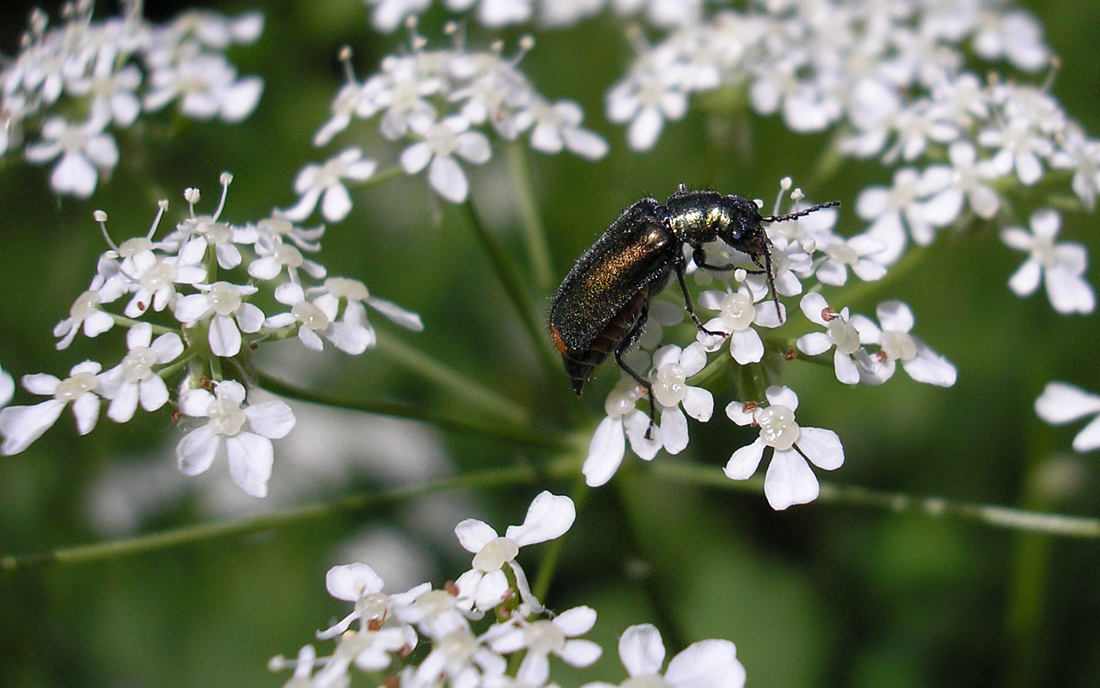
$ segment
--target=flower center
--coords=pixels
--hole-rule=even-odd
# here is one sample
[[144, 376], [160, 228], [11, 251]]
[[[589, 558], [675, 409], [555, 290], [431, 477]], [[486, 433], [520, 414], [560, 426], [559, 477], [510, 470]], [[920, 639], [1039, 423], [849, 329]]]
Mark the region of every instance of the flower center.
[[217, 315], [229, 315], [235, 312], [241, 306], [241, 300], [239, 291], [235, 286], [225, 282], [217, 282], [212, 285], [208, 295], [208, 301], [211, 308]]
[[917, 349], [914, 339], [906, 333], [891, 331], [884, 331], [881, 338], [881, 349], [886, 353], [889, 358], [903, 361], [907, 361], [916, 357]]
[[551, 653], [560, 653], [564, 648], [566, 639], [563, 631], [551, 622], [543, 620], [534, 622], [524, 629], [524, 637], [529, 651], [538, 654], [547, 655]]
[[666, 407], [674, 407], [682, 401], [686, 394], [687, 387], [685, 383], [686, 375], [683, 367], [676, 363], [664, 364], [658, 369], [657, 378], [653, 387], [654, 395], [658, 403]]
[[217, 434], [229, 436], [234, 436], [239, 433], [247, 419], [245, 412], [235, 401], [218, 398], [208, 406], [207, 415], [210, 419], [211, 429]]
[[795, 423], [793, 411], [784, 405], [773, 405], [757, 411], [755, 418], [761, 429], [760, 437], [768, 445], [779, 451], [789, 450], [798, 439], [800, 432], [799, 426]]
[[98, 309], [101, 300], [97, 291], [89, 290], [81, 294], [75, 301], [70, 309], [70, 314], [75, 320], [82, 321], [94, 314]]
[[172, 265], [161, 261], [148, 269], [140, 278], [140, 283], [143, 288], [151, 292], [155, 292], [166, 286], [170, 285], [176, 279], [176, 268]]
[[366, 301], [369, 297], [369, 293], [365, 285], [359, 281], [346, 278], [336, 277], [325, 279], [324, 284], [325, 288], [329, 293], [338, 298], [343, 297], [350, 301]]
[[734, 332], [747, 330], [751, 326], [756, 314], [756, 310], [749, 295], [741, 292], [726, 295], [720, 305], [720, 316], [724, 323]]
[[84, 394], [96, 388], [98, 382], [98, 378], [94, 373], [88, 372], [82, 372], [74, 375], [61, 382], [58, 386], [53, 395], [56, 400], [67, 403], [75, 400]]
[[519, 547], [514, 540], [504, 537], [498, 537], [485, 545], [474, 557], [472, 563], [473, 568], [484, 573], [488, 573], [499, 570], [505, 563], [512, 560], [518, 555]]
[[302, 325], [313, 331], [323, 331], [328, 327], [330, 322], [328, 316], [314, 305], [306, 301], [300, 301], [292, 306], [291, 313]]
[[839, 352], [848, 355], [855, 353], [860, 347], [860, 343], [858, 331], [847, 321], [840, 317], [836, 317], [827, 323], [827, 334], [830, 340], [836, 347]]
[[152, 374], [152, 366], [157, 363], [157, 354], [149, 347], [139, 346], [130, 350], [123, 360], [121, 366], [123, 378], [128, 382], [135, 383], [142, 381]]

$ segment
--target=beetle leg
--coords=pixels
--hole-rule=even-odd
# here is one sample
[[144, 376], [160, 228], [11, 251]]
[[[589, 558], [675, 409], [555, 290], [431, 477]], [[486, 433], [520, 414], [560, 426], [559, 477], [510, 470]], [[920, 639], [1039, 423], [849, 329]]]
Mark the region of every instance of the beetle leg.
[[644, 437], [648, 440], [652, 440], [652, 431], [655, 424], [655, 399], [652, 384], [627, 365], [622, 357], [637, 341], [641, 336], [648, 317], [648, 303], [644, 303], [640, 308], [637, 319], [633, 325], [616, 348], [614, 353], [618, 365], [646, 390], [649, 403], [649, 424]]
[[706, 328], [695, 313], [690, 294], [686, 282], [683, 259], [675, 263], [675, 270], [682, 293], [684, 297], [686, 309], [694, 323], [700, 331], [712, 336], [727, 337], [727, 333], [719, 331], [712, 331]]
[[701, 247], [696, 247], [693, 251], [693, 260], [697, 267], [715, 271], [727, 271], [736, 269], [737, 266], [731, 264], [727, 265], [715, 265], [707, 263], [705, 249]]

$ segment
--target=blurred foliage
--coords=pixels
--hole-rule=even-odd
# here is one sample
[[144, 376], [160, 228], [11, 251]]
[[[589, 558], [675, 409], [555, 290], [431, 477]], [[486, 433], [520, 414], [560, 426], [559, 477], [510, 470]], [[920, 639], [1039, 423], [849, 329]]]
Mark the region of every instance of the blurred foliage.
[[[753, 686], [1100, 686], [1100, 596], [1097, 545], [834, 505], [810, 505], [775, 514], [761, 496], [709, 491], [656, 480], [630, 455], [616, 483], [590, 493], [569, 538], [547, 603], [554, 609], [589, 603], [601, 616], [593, 635], [606, 649], [596, 669], [561, 673], [564, 685], [623, 678], [614, 639], [629, 624], [655, 620], [670, 648], [712, 636], [734, 640]], [[943, 235], [913, 269], [852, 309], [870, 313], [878, 299], [903, 298], [917, 314], [917, 333], [960, 368], [959, 383], [949, 391], [917, 385], [900, 375], [882, 388], [841, 389], [827, 368], [789, 364], [783, 379], [800, 393], [800, 420], [837, 431], [845, 443], [847, 462], [834, 480], [884, 489], [1070, 513], [1095, 514], [1100, 494], [1096, 457], [1056, 456], [1069, 447], [1072, 430], [1045, 428], [1031, 406], [1046, 380], [1063, 379], [1100, 391], [1096, 319], [1058, 317], [1041, 294], [1021, 302], [1005, 286], [1022, 257], [1003, 248], [988, 225], [967, 236]], [[91, 211], [105, 209], [114, 233], [145, 233], [159, 198], [171, 198], [170, 219], [185, 211], [181, 190], [198, 185], [207, 212], [216, 206], [218, 173], [234, 172], [225, 218], [242, 223], [294, 202], [291, 183], [302, 164], [329, 156], [309, 144], [343, 78], [336, 51], [349, 43], [360, 77], [407, 41], [405, 35], [378, 36], [367, 28], [364, 7], [354, 0], [285, 1], [262, 4], [268, 21], [260, 43], [231, 53], [241, 72], [262, 74], [267, 85], [258, 111], [242, 125], [196, 124], [152, 118], [120, 143], [123, 163], [89, 202], [59, 199], [48, 191], [48, 169], [10, 162], [0, 170], [0, 363], [14, 375], [42, 371], [60, 374], [85, 357], [114, 362], [122, 348], [118, 330], [58, 354], [50, 331], [90, 279], [103, 244]], [[324, 591], [324, 571], [343, 560], [341, 548], [367, 524], [336, 517], [323, 524], [76, 566], [0, 576], [0, 686], [275, 686], [287, 679], [264, 668], [271, 654], [292, 654], [345, 608]], [[624, 132], [603, 119], [602, 94], [625, 68], [630, 53], [621, 22], [606, 17], [569, 29], [542, 33], [521, 66], [546, 96], [581, 101], [588, 125], [609, 139], [613, 152], [595, 165], [569, 156], [527, 155], [559, 275], [625, 205], [645, 195], [665, 197], [680, 183], [770, 200], [780, 177], [790, 174], [814, 201], [841, 199], [843, 234], [859, 231], [852, 209], [857, 190], [890, 177], [874, 162], [845, 167], [841, 176], [814, 178], [815, 163], [826, 139], [792, 135], [774, 118], [711, 119], [699, 109], [667, 129], [655, 151], [640, 156], [625, 149]], [[357, 193], [352, 217], [328, 230], [320, 257], [331, 273], [362, 278], [375, 294], [421, 313], [427, 331], [413, 336], [378, 321], [383, 337], [398, 337], [539, 414], [536, 424], [550, 432], [597, 419], [616, 372], [604, 369], [581, 401], [572, 398], [564, 377], [544, 375], [483, 255], [456, 210], [431, 198], [421, 178], [403, 178]], [[77, 438], [69, 412], [26, 453], [0, 461], [0, 554], [28, 553], [98, 541], [87, 515], [89, 487], [119, 461], [174, 466], [171, 449], [178, 435], [166, 408], [121, 427], [103, 418], [94, 434]], [[259, 365], [314, 387], [342, 395], [401, 399], [458, 413], [466, 411], [378, 351], [354, 358], [329, 353], [315, 360], [290, 341]], [[1100, 5], [1064, 1], [1030, 3], [1063, 63], [1052, 91], [1090, 133], [1100, 132], [1100, 61], [1094, 59]], [[523, 257], [509, 163], [499, 147], [491, 164], [470, 171], [473, 200], [506, 247]], [[430, 504], [378, 513], [376, 518], [425, 548], [446, 580], [469, 563], [455, 543], [424, 535]], [[548, 457], [477, 437], [444, 437], [459, 472]], [[748, 437], [729, 423], [692, 424], [692, 445], [682, 460], [720, 466]], [[474, 512], [499, 527], [518, 522], [531, 497], [542, 487], [569, 494], [568, 484], [479, 492]], [[196, 492], [143, 527], [152, 531], [211, 519]], [[1067, 215], [1065, 234], [1100, 255], [1095, 215]], [[6, 1], [0, 12], [4, 52], [13, 53], [26, 8]], [[445, 15], [436, 8], [420, 28], [434, 42]], [[183, 5], [147, 2], [151, 17], [167, 19]], [[394, 161], [396, 149], [367, 142], [367, 154]], [[255, 5], [233, 2], [211, 6], [231, 16]], [[492, 38], [471, 23], [469, 44], [484, 45]], [[379, 487], [368, 478], [346, 488], [352, 491]], [[508, 52], [521, 32], [503, 31]], [[431, 524], [439, 532], [453, 528], [453, 519]]]

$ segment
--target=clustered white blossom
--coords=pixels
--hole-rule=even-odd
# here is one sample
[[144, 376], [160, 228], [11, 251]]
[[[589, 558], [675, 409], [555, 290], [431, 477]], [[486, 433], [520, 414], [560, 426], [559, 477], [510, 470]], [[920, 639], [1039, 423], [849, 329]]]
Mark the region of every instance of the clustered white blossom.
[[56, 193], [87, 199], [94, 191], [100, 178], [109, 176], [119, 161], [119, 149], [113, 131], [131, 128], [142, 114], [156, 112], [176, 101], [181, 115], [198, 120], [218, 119], [236, 123], [251, 115], [263, 90], [263, 80], [256, 76], [241, 77], [223, 53], [234, 44], [251, 44], [263, 30], [263, 15], [256, 11], [231, 19], [207, 10], [191, 10], [162, 25], [150, 22], [141, 15], [141, 1], [124, 2], [121, 16], [93, 21], [93, 1], [80, 0], [65, 7], [63, 25], [50, 27], [46, 13], [34, 10], [18, 56], [0, 63], [0, 156], [21, 151], [28, 162], [54, 163], [50, 185]]
[[[510, 142], [527, 135], [532, 148], [551, 155], [566, 150], [593, 160], [605, 155], [609, 146], [600, 136], [581, 127], [583, 112], [577, 103], [567, 100], [552, 102], [539, 93], [517, 67], [521, 57], [534, 45], [529, 36], [521, 40], [521, 51], [512, 58], [502, 56], [500, 43], [488, 51], [469, 50], [457, 36], [451, 49], [427, 50], [425, 39], [413, 33], [410, 53], [389, 55], [382, 59], [379, 72], [360, 82], [351, 70], [349, 50], [343, 54], [347, 68], [347, 81], [331, 103], [332, 116], [315, 135], [314, 144], [320, 148], [349, 127], [353, 119], [368, 120], [377, 117], [380, 133], [388, 140], [407, 144], [399, 156], [400, 169], [411, 176], [427, 171], [427, 181], [435, 192], [454, 204], [467, 199], [470, 186], [462, 164], [484, 165], [492, 156], [489, 131]], [[309, 164], [301, 170], [294, 185], [300, 200], [285, 213], [297, 222], [309, 217], [320, 199], [322, 215], [331, 222], [343, 219], [353, 207], [345, 183], [366, 181], [376, 173], [377, 162], [363, 157], [361, 149], [352, 145], [322, 164]]]
[[[712, 419], [714, 403], [712, 393], [692, 381], [709, 365], [708, 356], [727, 354], [739, 366], [761, 364], [770, 350], [774, 358], [804, 356], [830, 361], [838, 381], [848, 385], [886, 383], [899, 364], [913, 380], [942, 387], [952, 387], [958, 374], [954, 366], [910, 333], [916, 320], [906, 303], [883, 301], [876, 310], [878, 321], [831, 307], [819, 289], [846, 284], [848, 269], [863, 280], [877, 280], [886, 273], [886, 267], [868, 257], [874, 239], [846, 240], [832, 232], [838, 214], [828, 208], [767, 226], [777, 298], [800, 296], [802, 334], [776, 340], [768, 331], [788, 326], [790, 319], [785, 303], [772, 301], [766, 275], [695, 270], [698, 281], [725, 288], [703, 290], [695, 306], [716, 312], [690, 346], [660, 345], [660, 337], [643, 336], [627, 359], [632, 368], [642, 372], [653, 388], [655, 424], [637, 405], [649, 397], [642, 386], [625, 374], [606, 399], [606, 415], [594, 433], [583, 468], [587, 483], [594, 487], [608, 482], [620, 467], [628, 441], [635, 455], [649, 462], [662, 448], [671, 455], [683, 451], [689, 443], [687, 416], [704, 423]], [[763, 486], [769, 502], [776, 510], [811, 501], [818, 495], [818, 482], [806, 461], [828, 471], [840, 467], [844, 454], [839, 438], [829, 430], [799, 427], [792, 419], [798, 396], [786, 387], [771, 387], [763, 393], [770, 405], [762, 406], [763, 399], [745, 399], [728, 405], [726, 415], [738, 425], [760, 427], [760, 438], [735, 452], [725, 472], [731, 479], [746, 479], [754, 473], [767, 446], [776, 449]], [[748, 258], [717, 242], [706, 247], [707, 263], [718, 265], [745, 264]], [[803, 196], [789, 178], [782, 180], [775, 216], [785, 193], [802, 208]], [[666, 302], [655, 300], [651, 308], [656, 314]], [[683, 302], [678, 290], [672, 289], [671, 300]], [[649, 357], [644, 349], [660, 347]], [[676, 320], [661, 316], [670, 325]]]
[[[532, 594], [523, 569], [515, 559], [521, 547], [560, 538], [573, 524], [576, 514], [572, 500], [543, 491], [533, 500], [522, 525], [509, 527], [503, 537], [485, 522], [467, 518], [454, 531], [463, 547], [474, 554], [471, 569], [438, 590], [426, 582], [404, 592], [384, 593], [384, 582], [368, 564], [358, 562], [329, 569], [325, 587], [334, 598], [353, 603], [353, 611], [315, 636], [320, 640], [336, 639], [337, 645], [330, 655], [319, 657], [313, 645], [305, 645], [292, 660], [278, 655], [268, 665], [272, 671], [294, 668], [286, 686], [296, 688], [331, 688], [349, 685], [353, 670], [384, 674], [383, 684], [392, 688], [550, 688], [558, 685], [551, 680], [551, 656], [573, 667], [588, 667], [600, 659], [602, 647], [582, 637], [594, 627], [597, 612], [588, 606], [579, 606], [556, 613], [548, 612]], [[677, 688], [743, 688], [746, 670], [737, 659], [735, 644], [722, 639], [696, 642], [671, 660], [663, 678], [659, 678], [665, 651], [656, 627], [646, 624], [627, 628], [619, 643], [620, 656], [631, 677], [624, 685], [645, 681]], [[611, 684], [591, 682], [583, 688], [610, 688]]]
[[[150, 413], [172, 402], [191, 429], [175, 448], [180, 470], [189, 476], [205, 472], [220, 453], [227, 457], [231, 479], [248, 495], [265, 497], [273, 463], [272, 439], [284, 438], [294, 425], [294, 415], [285, 403], [277, 400], [250, 404], [246, 387], [231, 376], [249, 377], [249, 363], [237, 356], [264, 341], [296, 337], [309, 349], [321, 351], [324, 339], [348, 354], [359, 354], [375, 345], [375, 332], [367, 317], [368, 306], [411, 331], [423, 329], [418, 316], [371, 294], [360, 280], [327, 276], [326, 268], [302, 255], [319, 252], [324, 226], [304, 230], [276, 213], [257, 222], [237, 226], [222, 219], [231, 175], [224, 173], [221, 201], [213, 214], [198, 214], [199, 190], [185, 191], [190, 213], [160, 240], [154, 237], [168, 204], [163, 200], [148, 233], [115, 244], [106, 232], [106, 212], [94, 213], [111, 248], [100, 256], [95, 277], [54, 330], [59, 351], [69, 347], [78, 332], [94, 338], [118, 326], [126, 328], [126, 353], [118, 364], [106, 371], [98, 361], [85, 361], [74, 366], [65, 380], [47, 374], [25, 375], [21, 381], [28, 392], [49, 398], [33, 406], [9, 406], [0, 410], [0, 454], [9, 455], [23, 451], [55, 423], [66, 406], [71, 406], [81, 435], [94, 430], [104, 400], [108, 400], [107, 417], [118, 423], [130, 422], [139, 407]], [[253, 301], [263, 292], [273, 292], [278, 312], [265, 312]], [[0, 375], [0, 407], [11, 397], [10, 376]], [[166, 380], [182, 377], [174, 402]], [[120, 304], [121, 315], [106, 309], [110, 304]]]

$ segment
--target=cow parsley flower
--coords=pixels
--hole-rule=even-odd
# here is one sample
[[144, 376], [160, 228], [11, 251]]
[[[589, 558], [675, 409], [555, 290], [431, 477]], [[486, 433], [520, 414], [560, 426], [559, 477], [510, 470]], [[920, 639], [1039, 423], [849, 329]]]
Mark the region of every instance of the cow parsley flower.
[[239, 353], [242, 343], [242, 333], [257, 333], [264, 324], [265, 315], [260, 308], [243, 299], [257, 292], [258, 287], [246, 285], [235, 285], [221, 280], [209, 285], [196, 285], [201, 293], [184, 296], [176, 300], [175, 315], [180, 322], [192, 327], [208, 318], [208, 339], [211, 350], [216, 356], [231, 357]]
[[835, 470], [843, 464], [844, 458], [843, 448], [838, 436], [831, 430], [798, 426], [794, 419], [794, 413], [799, 403], [795, 393], [787, 387], [771, 386], [765, 392], [769, 405], [763, 408], [755, 402], [731, 402], [726, 408], [726, 415], [738, 425], [752, 425], [760, 428], [760, 435], [754, 442], [734, 452], [725, 468], [725, 475], [734, 480], [745, 480], [755, 473], [766, 448], [772, 447], [773, 455], [765, 477], [765, 496], [774, 510], [783, 510], [794, 504], [804, 504], [813, 501], [819, 495], [819, 483], [808, 463], [824, 470]]
[[646, 437], [650, 422], [647, 414], [636, 408], [636, 404], [646, 394], [634, 378], [624, 377], [608, 395], [605, 404], [606, 416], [599, 424], [590, 442], [587, 455], [581, 471], [590, 487], [596, 487], [607, 483], [617, 471], [624, 457], [627, 437], [635, 454], [644, 460], [652, 460], [662, 446], [659, 426], [654, 428], [652, 437]]
[[99, 382], [100, 363], [92, 361], [85, 361], [73, 367], [68, 378], [61, 380], [52, 375], [44, 374], [25, 375], [22, 379], [23, 388], [34, 394], [47, 395], [52, 398], [33, 406], [10, 406], [0, 409], [0, 433], [4, 440], [0, 448], [0, 454], [9, 455], [20, 453], [40, 437], [55, 423], [66, 406], [71, 404], [79, 435], [89, 434], [96, 426], [100, 409]]
[[518, 526], [509, 526], [504, 537], [498, 536], [497, 532], [488, 524], [476, 519], [467, 519], [456, 525], [455, 532], [463, 548], [474, 554], [471, 570], [461, 575], [456, 582], [460, 597], [476, 610], [486, 611], [501, 603], [510, 589], [508, 578], [502, 569], [507, 564], [515, 578], [522, 598], [536, 612], [541, 611], [541, 605], [531, 594], [523, 569], [514, 561], [521, 547], [558, 538], [571, 528], [576, 515], [574, 504], [568, 497], [554, 495], [545, 491], [535, 498], [528, 510], [524, 523]]
[[815, 291], [805, 295], [800, 302], [801, 310], [811, 322], [826, 328], [825, 332], [814, 332], [799, 337], [796, 343], [799, 350], [810, 356], [820, 355], [835, 347], [834, 357], [834, 368], [837, 379], [844, 384], [853, 385], [859, 382], [860, 376], [853, 356], [861, 347], [859, 332], [850, 322], [847, 307], [838, 313], [829, 306], [823, 296]]
[[1064, 425], [1088, 416], [1095, 416], [1074, 438], [1072, 446], [1075, 451], [1083, 453], [1100, 449], [1100, 396], [1085, 391], [1075, 386], [1061, 382], [1050, 382], [1045, 387], [1041, 395], [1036, 399], [1034, 407], [1039, 418], [1051, 425]]
[[455, 159], [455, 155], [473, 164], [482, 164], [488, 161], [491, 155], [491, 148], [487, 137], [479, 131], [470, 130], [470, 122], [462, 115], [452, 115], [436, 123], [426, 118], [414, 118], [410, 126], [422, 139], [407, 147], [401, 155], [401, 164], [407, 174], [414, 175], [428, 167], [428, 179], [433, 189], [446, 199], [456, 204], [466, 201], [469, 188], [468, 181], [462, 168]]
[[580, 688], [633, 688], [639, 686], [661, 686], [669, 688], [743, 688], [746, 680], [746, 671], [736, 656], [736, 647], [732, 642], [716, 639], [700, 641], [692, 644], [673, 657], [663, 675], [661, 669], [666, 653], [659, 631], [652, 624], [642, 624], [628, 627], [620, 638], [618, 648], [619, 656], [629, 676], [619, 687], [603, 682], [593, 682], [585, 684]]
[[1061, 215], [1052, 209], [1041, 209], [1032, 214], [1030, 221], [1030, 233], [1020, 227], [1008, 227], [1001, 232], [1002, 241], [1011, 248], [1029, 253], [1029, 257], [1012, 276], [1009, 281], [1009, 288], [1020, 297], [1032, 295], [1038, 288], [1041, 281], [1045, 283], [1047, 294], [1054, 309], [1061, 314], [1090, 313], [1095, 309], [1095, 294], [1092, 287], [1083, 277], [1087, 266], [1087, 250], [1082, 244], [1071, 242], [1054, 243], [1061, 226]]
[[139, 403], [145, 411], [152, 412], [163, 406], [169, 400], [169, 390], [161, 378], [152, 368], [170, 362], [182, 354], [184, 347], [179, 335], [174, 332], [164, 333], [155, 340], [152, 339], [152, 325], [143, 322], [133, 326], [127, 334], [128, 353], [119, 365], [100, 374], [101, 394], [112, 401], [106, 414], [111, 420], [121, 423], [129, 421], [133, 416]]
[[881, 328], [864, 315], [853, 315], [849, 320], [859, 333], [861, 344], [879, 345], [878, 352], [868, 353], [865, 349], [857, 352], [857, 362], [862, 382], [874, 385], [882, 384], [892, 376], [898, 361], [914, 381], [945, 387], [953, 386], [958, 375], [955, 366], [909, 333], [916, 321], [910, 308], [900, 301], [887, 301], [879, 304], [876, 311]]
[[543, 686], [550, 679], [549, 656], [553, 654], [569, 665], [575, 667], [588, 667], [602, 655], [602, 648], [592, 641], [576, 638], [592, 630], [596, 620], [596, 611], [586, 606], [578, 606], [560, 613], [550, 620], [538, 620], [530, 623], [508, 624], [494, 626], [485, 634], [488, 646], [498, 654], [507, 655], [525, 650], [525, 654], [516, 672], [515, 679], [520, 685], [533, 686]]
[[25, 156], [30, 162], [43, 163], [61, 156], [51, 175], [51, 186], [58, 194], [70, 194], [80, 198], [89, 198], [95, 190], [100, 172], [108, 172], [114, 169], [119, 159], [119, 152], [114, 137], [103, 131], [107, 122], [101, 118], [73, 124], [58, 116], [48, 120], [42, 127], [42, 142], [28, 145], [25, 150]]
[[230, 476], [242, 491], [254, 497], [265, 497], [267, 492], [267, 483], [271, 475], [274, 460], [272, 440], [285, 437], [294, 426], [295, 419], [292, 411], [283, 401], [275, 400], [245, 406], [246, 390], [240, 383], [229, 379], [216, 383], [213, 394], [205, 389], [190, 389], [180, 394], [179, 409], [186, 416], [209, 419], [207, 423], [191, 431], [183, 437], [176, 447], [176, 455], [180, 471], [189, 477], [201, 474], [209, 468], [223, 446], [228, 461]]
[[374, 174], [378, 164], [373, 160], [364, 158], [362, 150], [357, 147], [350, 147], [321, 165], [313, 164], [306, 165], [299, 173], [294, 184], [295, 192], [301, 196], [297, 204], [281, 213], [288, 219], [295, 222], [304, 220], [312, 213], [318, 201], [322, 203], [322, 215], [330, 222], [337, 222], [345, 218], [352, 208], [351, 196], [343, 182], [344, 179], [360, 182], [367, 180]]
[[93, 338], [113, 328], [114, 320], [112, 316], [101, 309], [101, 297], [98, 291], [91, 289], [81, 294], [74, 302], [70, 309], [70, 316], [60, 322], [54, 327], [53, 335], [60, 338], [55, 347], [60, 350], [68, 348], [74, 339], [78, 331], [83, 330], [85, 336]]
[[653, 362], [654, 371], [652, 384], [654, 398], [660, 410], [660, 437], [662, 445], [672, 455], [682, 451], [688, 444], [687, 422], [684, 412], [703, 423], [709, 421], [713, 411], [713, 397], [708, 390], [687, 384], [686, 379], [700, 373], [707, 363], [706, 353], [702, 345], [696, 342], [683, 349], [675, 345], [667, 345], [654, 353]]
[[[760, 362], [766, 349], [756, 327], [774, 328], [779, 326], [785, 318], [785, 307], [780, 303], [778, 311], [769, 303], [757, 306], [767, 293], [753, 290], [742, 284], [736, 292], [705, 291], [700, 295], [699, 305], [704, 308], [717, 311], [721, 314], [703, 325], [708, 330], [728, 334], [730, 354], [740, 365]], [[722, 343], [721, 339], [700, 331], [696, 337], [706, 351], [715, 351]]]

